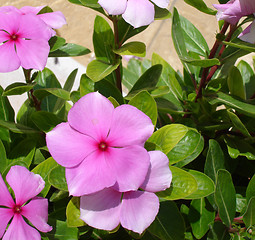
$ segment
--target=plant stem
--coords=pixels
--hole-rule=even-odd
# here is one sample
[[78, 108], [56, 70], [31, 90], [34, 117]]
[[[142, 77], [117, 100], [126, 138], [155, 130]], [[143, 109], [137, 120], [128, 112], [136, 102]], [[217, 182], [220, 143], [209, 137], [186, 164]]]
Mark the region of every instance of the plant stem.
[[[207, 78], [208, 73], [210, 68], [208, 67], [206, 68], [204, 68], [202, 74], [200, 83], [199, 88], [197, 92], [196, 100], [196, 102], [198, 98], [201, 98], [202, 94], [202, 90], [205, 86]], [[210, 59], [214, 58], [216, 54], [218, 49], [220, 46], [222, 41], [218, 39], [217, 38], [212, 48], [208, 57], [208, 59]], [[226, 22], [225, 22], [220, 32], [220, 35], [223, 36], [226, 32], [230, 24]]]
[[[115, 45], [115, 49], [119, 49], [121, 46], [121, 44], [119, 40], [118, 24], [118, 20], [117, 17], [114, 16], [112, 19], [113, 24], [114, 28], [114, 37]], [[115, 69], [116, 81], [116, 85], [122, 95], [122, 85], [121, 72], [121, 68], [120, 64], [116, 70]], [[121, 57], [117, 54], [115, 54], [115, 64], [120, 58]]]

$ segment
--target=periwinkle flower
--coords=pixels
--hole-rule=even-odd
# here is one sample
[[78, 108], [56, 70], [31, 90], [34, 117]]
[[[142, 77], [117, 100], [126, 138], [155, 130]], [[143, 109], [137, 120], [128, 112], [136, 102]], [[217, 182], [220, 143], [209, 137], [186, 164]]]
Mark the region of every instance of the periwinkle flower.
[[213, 4], [213, 5], [218, 11], [217, 15], [216, 15], [218, 20], [224, 20], [232, 24], [236, 24], [240, 19], [241, 17], [249, 15], [255, 13], [255, 1], [253, 0], [231, 0], [225, 4]]
[[[15, 201], [13, 200], [1, 175], [0, 176], [0, 207], [0, 218], [0, 237], [4, 240], [26, 240], [30, 239], [37, 240], [41, 240], [41, 235], [35, 228], [37, 229], [42, 232], [48, 232], [52, 230], [52, 227], [47, 224], [48, 216], [48, 200], [40, 197], [35, 197], [41, 192], [44, 187], [45, 183], [40, 175], [34, 174], [22, 166], [12, 166], [7, 175], [6, 176], [6, 180], [14, 192], [15, 197]], [[23, 217], [27, 218], [32, 223], [35, 229], [26, 223]], [[5, 231], [10, 220], [12, 220], [6, 232]]]
[[76, 102], [70, 110], [68, 114], [68, 122], [59, 124], [51, 131], [46, 136], [47, 147], [52, 156], [58, 163], [66, 168], [66, 177], [69, 193], [74, 196], [79, 196], [94, 193], [108, 187], [112, 187], [116, 190], [122, 192], [136, 190], [141, 186], [146, 176], [150, 164], [149, 155], [143, 146], [145, 142], [153, 133], [154, 127], [149, 117], [136, 108], [130, 105], [122, 105], [115, 108], [109, 100], [97, 92], [93, 92], [86, 95]]
[[246, 42], [253, 44], [255, 44], [255, 21], [254, 21], [237, 37], [240, 39]]
[[13, 71], [17, 69], [21, 66], [26, 69], [33, 68], [39, 70], [43, 70], [46, 64], [50, 48], [48, 42], [52, 35], [50, 30], [48, 26], [39, 18], [35, 15], [31, 14], [22, 15], [14, 11], [9, 12], [0, 12], [0, 72], [8, 72]]
[[[154, 21], [155, 12], [154, 7], [154, 5], [148, 0], [99, 0], [98, 3], [111, 15], [120, 15], [122, 14], [123, 19], [134, 27], [137, 28], [139, 27], [148, 25]], [[152, 0], [152, 2], [156, 4], [158, 7], [162, 8], [166, 8], [171, 0]]]
[[170, 187], [172, 176], [169, 166], [169, 161], [166, 155], [159, 151], [150, 151], [150, 162], [151, 164], [146, 177], [140, 188], [144, 190], [130, 191], [122, 193], [111, 188], [107, 188], [94, 194], [82, 196], [80, 200], [80, 212], [81, 210], [80, 218], [92, 227], [110, 231], [114, 229], [120, 224], [127, 229], [140, 234], [154, 221], [159, 209], [159, 200], [154, 192], [162, 191]]

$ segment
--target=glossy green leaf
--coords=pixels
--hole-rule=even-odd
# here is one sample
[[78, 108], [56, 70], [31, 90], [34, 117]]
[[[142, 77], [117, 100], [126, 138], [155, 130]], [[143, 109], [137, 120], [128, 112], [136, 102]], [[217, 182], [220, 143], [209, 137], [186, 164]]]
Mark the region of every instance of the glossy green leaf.
[[230, 157], [235, 159], [239, 156], [242, 156], [247, 157], [248, 160], [255, 160], [255, 148], [248, 142], [250, 141], [244, 140], [242, 138], [242, 140], [237, 137], [224, 136], [226, 137], [224, 138], [227, 145], [229, 156], [230, 154]]
[[243, 220], [247, 228], [248, 228], [255, 225], [255, 197], [252, 197], [249, 202], [248, 205], [247, 210], [243, 216]]
[[198, 184], [194, 176], [191, 174], [179, 168], [172, 166], [170, 168], [173, 176], [170, 188], [162, 192], [157, 193], [157, 195], [161, 198], [168, 200], [173, 200], [182, 199], [190, 195], [195, 192], [198, 188]]
[[219, 144], [216, 140], [212, 139], [210, 139], [209, 142], [209, 146], [207, 154], [206, 159], [204, 170], [205, 174], [208, 176], [216, 183], [217, 174], [218, 170], [223, 169], [225, 169], [225, 163], [224, 165], [225, 160], [224, 159], [224, 155], [222, 150]]
[[31, 116], [32, 121], [33, 121], [38, 128], [42, 131], [47, 132], [51, 131], [56, 125], [62, 122], [62, 120], [58, 118], [55, 114], [49, 112], [43, 111], [36, 111], [38, 112], [34, 112]]
[[184, 0], [186, 3], [194, 7], [200, 11], [211, 15], [214, 15], [218, 12], [212, 9], [207, 7], [203, 0]]
[[232, 181], [231, 174], [226, 170], [220, 169], [217, 174], [216, 185], [215, 196], [215, 200], [218, 207], [219, 215], [222, 221], [226, 226], [230, 227], [233, 220], [235, 216], [236, 210], [236, 194], [234, 186]]
[[148, 229], [149, 232], [158, 237], [162, 240], [184, 240], [185, 224], [181, 214], [180, 213], [175, 203], [171, 201], [167, 201], [165, 202], [161, 202], [159, 212], [156, 218], [149, 228]]
[[80, 227], [86, 225], [86, 223], [80, 219], [80, 198], [76, 197], [72, 197], [72, 198], [69, 202], [66, 209], [67, 223], [68, 226], [71, 227]]
[[195, 199], [191, 201], [189, 213], [188, 217], [191, 225], [192, 231], [194, 235], [197, 239], [201, 239], [206, 233], [209, 229], [209, 225], [213, 222], [214, 222], [215, 214], [214, 210], [208, 201], [204, 198], [199, 198], [201, 199]]
[[65, 175], [65, 168], [59, 165], [58, 166], [52, 169], [49, 174], [49, 183], [56, 188], [60, 190], [68, 191]]
[[97, 82], [101, 80], [110, 74], [115, 70], [118, 68], [119, 64], [120, 63], [118, 63], [114, 65], [108, 64], [108, 63], [97, 60], [94, 60], [88, 64], [86, 73], [89, 78], [90, 78], [95, 82]]
[[89, 93], [94, 91], [94, 85], [95, 85], [94, 81], [93, 81], [85, 74], [84, 73], [81, 77], [80, 82], [80, 95], [83, 96]]
[[47, 96], [51, 95], [51, 94], [61, 99], [66, 100], [70, 100], [70, 93], [67, 91], [63, 89], [59, 88], [44, 88], [36, 90], [34, 92], [34, 97], [35, 95], [38, 99], [42, 99], [46, 97]]
[[51, 157], [41, 163], [36, 166], [32, 171], [33, 172], [36, 174], [38, 174], [42, 177], [45, 182], [45, 186], [43, 190], [41, 192], [42, 197], [45, 197], [50, 189], [51, 186], [48, 180], [48, 178], [50, 171], [54, 168], [58, 166], [58, 165], [55, 160]]
[[228, 115], [231, 121], [236, 128], [246, 136], [248, 137], [252, 137], [251, 136], [249, 132], [245, 126], [238, 117], [237, 115], [232, 112], [228, 111], [227, 110], [228, 114]]
[[246, 194], [247, 203], [248, 201], [249, 203], [249, 200], [253, 197], [255, 197], [255, 173], [252, 178], [252, 180], [251, 178], [247, 187]]
[[210, 104], [225, 104], [225, 105], [234, 109], [241, 113], [254, 118], [255, 116], [255, 105], [249, 104], [239, 100], [227, 94], [220, 92], [218, 92], [218, 93], [214, 95], [209, 97], [209, 99], [208, 99]]
[[186, 63], [188, 63], [195, 66], [205, 67], [203, 68], [210, 67], [215, 65], [219, 65], [221, 64], [219, 60], [217, 58], [207, 59], [196, 59], [189, 57], [180, 57], [180, 61], [181, 60]]
[[215, 186], [213, 181], [207, 176], [201, 172], [189, 169], [187, 169], [187, 172], [191, 174], [196, 179], [197, 183], [197, 190], [190, 195], [184, 198], [187, 199], [199, 199], [207, 196], [215, 192]]
[[90, 53], [90, 50], [83, 46], [71, 43], [68, 43], [61, 46], [56, 50], [49, 53], [49, 57], [69, 57], [82, 56]]
[[57, 36], [53, 36], [49, 41], [50, 48], [50, 52], [56, 51], [58, 49], [66, 43], [66, 40], [64, 38]]
[[7, 97], [3, 96], [2, 95], [4, 91], [2, 87], [0, 85], [0, 119], [2, 120], [9, 121], [13, 121], [14, 119], [14, 111]]
[[114, 52], [119, 55], [131, 55], [139, 57], [145, 57], [146, 53], [146, 45], [144, 43], [135, 41], [137, 42], [129, 42], [125, 44], [118, 49], [115, 49]]
[[154, 5], [155, 10], [155, 14], [154, 19], [156, 20], [160, 20], [167, 19], [171, 17], [171, 14], [168, 9], [164, 8], [161, 8], [156, 5]]
[[227, 228], [226, 227], [222, 222], [216, 222], [211, 226], [210, 224], [210, 232], [208, 234], [207, 240], [230, 240], [231, 238]]
[[240, 72], [237, 67], [233, 66], [230, 70], [227, 80], [228, 85], [230, 94], [234, 96], [238, 97], [245, 100], [246, 99], [246, 95], [243, 81], [242, 76]]
[[0, 173], [4, 173], [2, 172], [4, 171], [8, 164], [8, 160], [6, 156], [6, 153], [5, 148], [0, 138]]
[[28, 127], [21, 124], [10, 122], [5, 121], [1, 120], [0, 121], [0, 126], [5, 128], [15, 133], [24, 134], [31, 134], [38, 133], [38, 131], [34, 129]]
[[183, 115], [185, 114], [184, 110], [176, 105], [172, 102], [164, 98], [158, 98], [156, 99], [155, 99], [157, 103], [157, 105], [159, 112], [174, 114], [178, 114]]
[[2, 95], [5, 96], [16, 95], [20, 95], [24, 93], [29, 91], [30, 90], [35, 86], [32, 84], [21, 83], [17, 82], [18, 83], [14, 83], [8, 86], [5, 90]]
[[152, 122], [155, 127], [157, 120], [157, 106], [155, 101], [147, 91], [141, 91], [141, 92], [134, 96], [129, 102], [129, 104], [137, 108], [143, 112], [148, 116], [149, 116], [152, 121]]

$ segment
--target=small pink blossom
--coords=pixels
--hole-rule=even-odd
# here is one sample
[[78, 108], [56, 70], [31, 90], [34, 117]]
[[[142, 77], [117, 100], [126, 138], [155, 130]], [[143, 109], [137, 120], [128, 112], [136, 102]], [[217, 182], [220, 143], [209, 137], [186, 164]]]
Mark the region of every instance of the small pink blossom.
[[[137, 28], [139, 27], [148, 25], [154, 21], [154, 17], [155, 13], [154, 6], [149, 0], [99, 0], [98, 3], [111, 15], [120, 15], [122, 14], [123, 19], [134, 27]], [[152, 0], [152, 2], [156, 4], [158, 7], [162, 8], [166, 8], [171, 0]]]
[[56, 33], [53, 29], [57, 29], [62, 27], [62, 26], [66, 24], [66, 20], [62, 12], [59, 11], [46, 13], [41, 14], [37, 14], [46, 6], [33, 7], [29, 6], [25, 6], [20, 9], [17, 8], [13, 6], [3, 6], [5, 7], [0, 7], [0, 12], [11, 12], [13, 11], [22, 14], [22, 15], [31, 14], [35, 15], [47, 24], [48, 27], [52, 34], [53, 37]]
[[13, 71], [17, 69], [21, 66], [26, 69], [33, 68], [39, 70], [43, 70], [46, 64], [50, 48], [48, 42], [51, 36], [51, 32], [47, 25], [39, 18], [32, 14], [22, 15], [16, 12], [12, 11], [10, 12], [0, 12], [0, 72], [8, 72]]
[[254, 21], [237, 37], [240, 39], [246, 42], [253, 44], [255, 44], [255, 21]]
[[127, 229], [140, 234], [154, 221], [159, 209], [159, 200], [154, 192], [163, 191], [171, 186], [172, 175], [169, 166], [169, 162], [167, 156], [163, 153], [159, 151], [149, 152], [150, 156], [150, 162], [151, 164], [144, 183], [139, 187], [145, 191], [138, 190], [136, 191], [130, 191], [122, 193], [117, 191], [112, 188], [107, 188], [94, 194], [82, 196], [80, 200], [80, 212], [81, 210], [80, 218], [92, 227], [110, 231], [114, 229], [120, 224]]
[[218, 12], [216, 16], [218, 20], [224, 20], [232, 24], [236, 24], [240, 19], [241, 17], [249, 15], [255, 13], [255, 1], [253, 0], [230, 0], [228, 3], [224, 4], [213, 4], [213, 5], [218, 11]]
[[[36, 197], [43, 189], [45, 184], [42, 178], [38, 175], [28, 171], [25, 167], [19, 166], [13, 166], [11, 168], [6, 176], [6, 180], [14, 192], [15, 196], [15, 203], [11, 196], [6, 185], [3, 180], [2, 176], [0, 174], [0, 206], [4, 206], [6, 208], [0, 208], [0, 238], [3, 237], [3, 240], [22, 240], [27, 239], [40, 240], [41, 236], [39, 232], [35, 229], [36, 228], [41, 232], [48, 232], [52, 230], [52, 227], [47, 224], [48, 218], [48, 200], [40, 197]], [[31, 226], [26, 223], [23, 217], [27, 218], [33, 225], [35, 228], [32, 228]], [[6, 232], [5, 231], [7, 226], [11, 219], [12, 220]]]
[[115, 108], [109, 100], [97, 92], [86, 95], [76, 102], [69, 112], [68, 117], [68, 122], [60, 124], [46, 135], [47, 146], [52, 156], [58, 163], [66, 168], [66, 178], [69, 191], [71, 195], [80, 196], [96, 192], [108, 187], [112, 187], [119, 191], [128, 191], [137, 190], [144, 180], [148, 170], [150, 162], [148, 153], [143, 146], [146, 140], [150, 137], [154, 130], [154, 127], [149, 117], [136, 108], [130, 105], [122, 105]]

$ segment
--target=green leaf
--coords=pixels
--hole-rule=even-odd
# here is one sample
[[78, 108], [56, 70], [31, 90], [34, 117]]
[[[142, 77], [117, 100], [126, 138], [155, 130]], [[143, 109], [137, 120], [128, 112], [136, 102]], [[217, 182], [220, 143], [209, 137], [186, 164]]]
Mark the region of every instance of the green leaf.
[[2, 95], [4, 91], [2, 87], [0, 85], [0, 119], [2, 120], [9, 121], [13, 121], [14, 119], [14, 111], [7, 97], [3, 96]]
[[199, 199], [208, 196], [213, 193], [214, 193], [215, 189], [215, 186], [213, 181], [207, 176], [201, 172], [189, 169], [186, 171], [191, 174], [196, 179], [197, 183], [197, 190], [190, 195], [184, 198], [187, 199]]
[[229, 46], [236, 48], [242, 49], [250, 52], [255, 52], [255, 48], [253, 44], [250, 44], [245, 42], [238, 39], [238, 40], [235, 41], [237, 42], [229, 42], [223, 41], [222, 43]]
[[14, 83], [8, 86], [5, 90], [2, 95], [5, 96], [16, 95], [20, 95], [26, 92], [27, 92], [33, 88], [34, 86], [33, 84], [29, 84], [16, 82], [17, 83]]
[[255, 197], [255, 173], [252, 178], [249, 182], [248, 187], [247, 185], [246, 196], [247, 202], [249, 202], [252, 197]]
[[129, 104], [137, 108], [143, 112], [148, 116], [149, 116], [152, 121], [152, 122], [155, 127], [157, 120], [157, 106], [155, 101], [151, 95], [146, 91], [142, 91], [135, 95], [129, 102]]
[[216, 181], [215, 200], [218, 207], [219, 215], [222, 221], [226, 226], [230, 227], [233, 220], [235, 216], [236, 210], [236, 194], [234, 186], [232, 181], [231, 174], [226, 170], [220, 169], [218, 172]]
[[51, 95], [51, 94], [61, 99], [66, 100], [70, 100], [70, 92], [60, 88], [43, 88], [41, 89], [35, 90], [34, 92], [34, 96], [35, 96], [39, 99], [41, 100], [42, 99], [46, 97], [47, 96]]
[[219, 104], [217, 103], [223, 104], [236, 110], [241, 113], [254, 118], [255, 116], [255, 105], [249, 104], [241, 101], [232, 96], [229, 95], [221, 92], [216, 93], [218, 94], [213, 95], [208, 98], [210, 104]]
[[138, 79], [132, 88], [129, 93], [135, 92], [139, 90], [148, 90], [155, 87], [157, 84], [159, 80], [160, 76], [162, 72], [162, 66], [159, 64], [151, 67]]
[[207, 59], [196, 59], [189, 57], [180, 57], [181, 62], [182, 61], [190, 64], [196, 66], [205, 67], [203, 68], [210, 67], [215, 65], [219, 65], [221, 64], [219, 60], [217, 58]]
[[230, 157], [235, 159], [239, 156], [242, 156], [247, 157], [248, 160], [255, 160], [255, 148], [251, 145], [250, 145], [249, 141], [242, 139], [242, 140], [236, 137], [225, 136], [225, 138], [224, 138], [227, 145], [229, 156], [230, 154]]
[[43, 190], [41, 191], [40, 195], [42, 195], [42, 197], [46, 197], [47, 194], [50, 189], [51, 186], [48, 180], [48, 178], [50, 171], [58, 165], [55, 160], [51, 157], [41, 163], [36, 166], [32, 171], [33, 173], [38, 174], [42, 177], [45, 182], [45, 186]]
[[184, 115], [186, 112], [181, 108], [177, 106], [172, 102], [164, 98], [158, 98], [156, 99], [155, 99], [157, 103], [158, 111], [160, 112], [173, 114], [177, 114]]
[[91, 79], [95, 82], [97, 82], [101, 80], [110, 74], [115, 70], [118, 68], [119, 64], [120, 63], [118, 63], [114, 65], [109, 64], [105, 62], [97, 60], [94, 60], [88, 64], [86, 73], [89, 78]]
[[8, 164], [8, 160], [6, 156], [6, 153], [5, 148], [1, 140], [0, 141], [0, 173], [4, 173], [3, 172], [7, 166]]
[[179, 168], [170, 165], [170, 169], [172, 173], [173, 178], [172, 179], [171, 186], [167, 190], [157, 193], [157, 195], [161, 198], [168, 200], [173, 200], [182, 199], [190, 195], [196, 191], [197, 191], [198, 187], [197, 181], [193, 175]]
[[33, 113], [32, 112], [31, 118], [32, 120], [35, 124], [41, 131], [48, 132], [52, 130], [55, 126], [62, 122], [55, 114], [49, 112], [43, 111], [38, 111]]
[[224, 160], [224, 155], [222, 150], [219, 144], [216, 140], [212, 139], [210, 139], [209, 142], [209, 146], [207, 154], [206, 159], [204, 170], [205, 174], [208, 176], [216, 183], [217, 174], [218, 170], [223, 169], [225, 169]]
[[56, 188], [60, 190], [67, 191], [68, 191], [68, 189], [65, 176], [65, 168], [59, 165], [58, 166], [52, 169], [49, 174], [49, 183]]
[[255, 197], [252, 197], [249, 202], [248, 205], [247, 210], [243, 216], [243, 220], [247, 228], [248, 228], [255, 225]]
[[8, 122], [6, 121], [0, 120], [0, 126], [5, 128], [15, 133], [24, 134], [31, 134], [38, 133], [38, 131], [34, 129], [28, 127], [18, 123], [17, 124], [12, 122]]
[[208, 234], [207, 240], [230, 240], [231, 238], [227, 228], [226, 227], [222, 222], [216, 222], [211, 226], [210, 224], [210, 232]]
[[232, 112], [228, 111], [227, 112], [229, 117], [231, 121], [235, 127], [236, 128], [242, 133], [246, 136], [248, 137], [252, 137], [251, 136], [249, 132], [245, 126], [238, 117], [237, 115]]
[[139, 57], [145, 57], [146, 53], [146, 45], [144, 43], [135, 41], [137, 42], [130, 42], [125, 44], [118, 49], [113, 50], [113, 52], [119, 55], [131, 55]]
[[66, 43], [66, 40], [64, 38], [57, 36], [53, 36], [49, 41], [50, 48], [50, 52], [56, 51], [58, 49]]
[[214, 222], [215, 214], [214, 210], [210, 204], [205, 198], [200, 198], [202, 199], [195, 199], [191, 201], [189, 213], [188, 217], [191, 225], [192, 231], [194, 235], [197, 239], [201, 239], [206, 233], [209, 229], [209, 225], [213, 222]]
[[80, 227], [86, 225], [86, 223], [80, 219], [80, 198], [76, 197], [72, 197], [72, 198], [69, 202], [66, 209], [67, 222], [67, 226], [70, 227]]
[[172, 125], [167, 125], [161, 128], [157, 131], [150, 137], [148, 141], [154, 143], [160, 147], [164, 153], [168, 156], [170, 164], [179, 163], [178, 167], [183, 166], [195, 159], [199, 155], [203, 149], [204, 144], [203, 137], [198, 133], [196, 129], [190, 128], [180, 124], [170, 124]]
[[158, 237], [162, 240], [184, 240], [185, 224], [181, 214], [180, 213], [175, 203], [171, 201], [167, 201], [165, 202], [161, 202], [159, 212], [156, 218], [149, 228], [148, 229], [149, 232]]
[[171, 17], [171, 14], [168, 9], [164, 8], [161, 8], [154, 4], [155, 14], [154, 19], [157, 20], [162, 20], [167, 19]]
[[90, 53], [90, 50], [83, 46], [71, 43], [68, 43], [61, 46], [56, 50], [49, 53], [49, 57], [69, 57], [82, 56]]
[[84, 74], [81, 76], [80, 83], [80, 95], [83, 96], [91, 92], [94, 92], [94, 87], [95, 83], [88, 77], [86, 76], [88, 75]]
[[246, 97], [244, 85], [241, 73], [240, 72], [237, 67], [233, 66], [230, 70], [227, 80], [228, 85], [230, 94], [234, 96], [238, 97], [244, 100], [246, 99]]
[[186, 3], [194, 7], [200, 11], [205, 13], [207, 14], [214, 15], [218, 12], [214, 10], [207, 7], [203, 0], [184, 0]]

